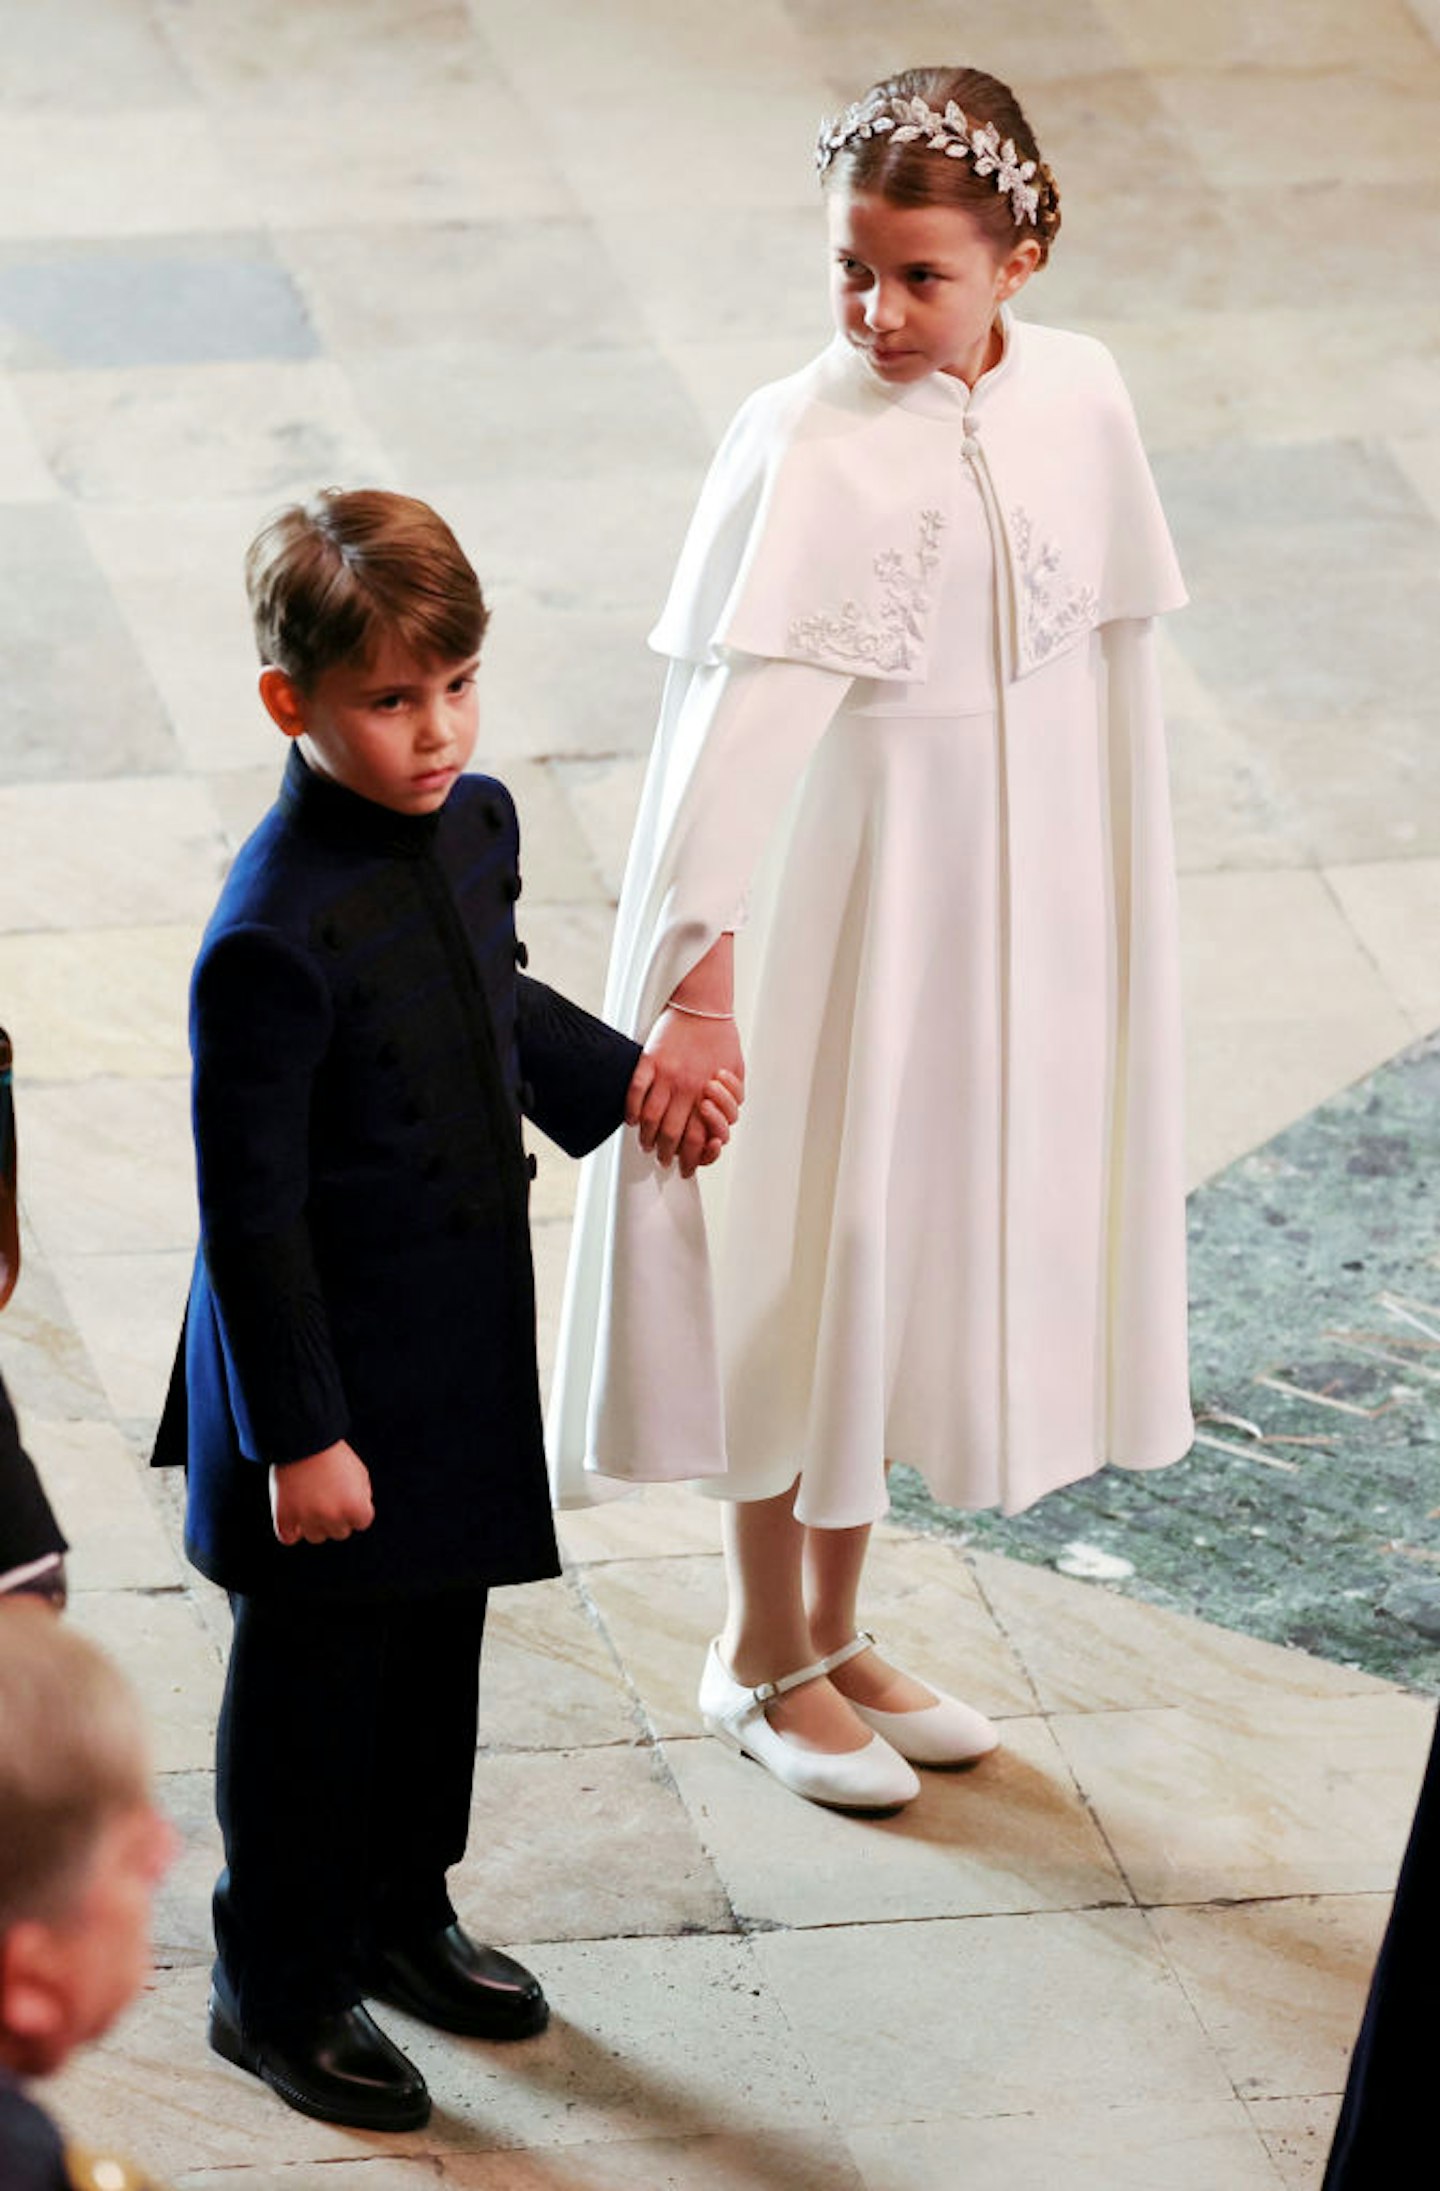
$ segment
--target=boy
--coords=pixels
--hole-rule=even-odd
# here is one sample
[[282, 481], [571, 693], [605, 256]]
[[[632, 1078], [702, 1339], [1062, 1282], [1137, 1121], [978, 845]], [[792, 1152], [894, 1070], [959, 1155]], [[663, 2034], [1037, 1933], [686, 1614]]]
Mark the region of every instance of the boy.
[[[424, 2080], [360, 2005], [376, 1996], [444, 2029], [500, 2040], [539, 2032], [549, 2011], [532, 1974], [460, 1930], [444, 1881], [467, 1841], [486, 1588], [558, 1573], [542, 1452], [521, 1111], [576, 1155], [621, 1124], [637, 1047], [525, 975], [513, 915], [520, 888], [516, 815], [503, 785], [462, 773], [477, 740], [476, 667], [487, 615], [475, 574], [446, 525], [424, 504], [389, 492], [328, 493], [279, 514], [252, 543], [246, 567], [266, 709], [292, 745], [278, 803], [239, 853], [196, 961], [191, 1013], [201, 1243], [178, 1366], [154, 1458], [189, 1462], [187, 1550], [232, 1595], [234, 1634], [218, 1739], [217, 1801], [227, 1860], [216, 1889], [211, 2045], [306, 2114], [375, 2130], [419, 2127], [430, 2112]], [[694, 1112], [682, 1164], [716, 1155], [736, 1106], [722, 1088]]]
[[174, 1852], [175, 1835], [151, 1801], [145, 1743], [137, 1700], [113, 1664], [73, 1630], [15, 1599], [0, 1607], [0, 2183], [9, 2191], [141, 2190], [142, 2179], [116, 2161], [67, 2151], [56, 2125], [19, 2082], [56, 2071], [75, 2048], [100, 2036], [139, 1990], [148, 1967], [150, 1899]]

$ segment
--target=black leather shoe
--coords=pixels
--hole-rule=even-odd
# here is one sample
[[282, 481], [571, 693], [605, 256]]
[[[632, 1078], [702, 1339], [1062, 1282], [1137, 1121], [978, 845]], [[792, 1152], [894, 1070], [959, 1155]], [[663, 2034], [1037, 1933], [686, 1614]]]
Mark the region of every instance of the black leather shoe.
[[217, 1987], [210, 1995], [208, 2036], [210, 2046], [220, 2056], [263, 2080], [295, 2110], [327, 2122], [370, 2130], [401, 2131], [420, 2128], [430, 2119], [431, 2099], [420, 2072], [378, 2027], [363, 2006], [318, 2015], [305, 2029], [276, 2039], [247, 2036]]
[[472, 1941], [457, 1923], [421, 1942], [377, 1954], [365, 1991], [433, 2026], [462, 2035], [500, 2041], [534, 2036], [545, 2028], [550, 2012], [538, 1980], [514, 1959], [495, 1949]]

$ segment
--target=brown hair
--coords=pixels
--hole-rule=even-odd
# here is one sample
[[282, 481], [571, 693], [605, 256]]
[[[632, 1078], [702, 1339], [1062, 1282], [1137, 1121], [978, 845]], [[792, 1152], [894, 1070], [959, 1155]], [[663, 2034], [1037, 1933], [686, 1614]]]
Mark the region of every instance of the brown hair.
[[1017, 99], [1007, 85], [978, 69], [922, 66], [902, 71], [875, 84], [857, 104], [918, 98], [941, 114], [951, 100], [961, 109], [972, 128], [993, 125], [1002, 143], [1010, 139], [1023, 159], [1037, 162], [1032, 183], [1040, 195], [1035, 222], [1016, 220], [1009, 195], [995, 187], [995, 178], [976, 175], [972, 160], [946, 157], [923, 142], [894, 143], [888, 133], [853, 138], [831, 160], [822, 177], [825, 188], [838, 181], [852, 191], [873, 193], [899, 205], [956, 205], [971, 214], [1000, 257], [1031, 235], [1040, 245], [1039, 265], [1044, 266], [1061, 224], [1059, 189]]
[[478, 651], [489, 617], [477, 576], [450, 529], [434, 510], [418, 499], [379, 489], [327, 490], [275, 514], [252, 541], [245, 560], [246, 587], [261, 661], [283, 670], [302, 691], [337, 663], [368, 664], [384, 636], [393, 635], [417, 658], [428, 663], [460, 662]]
[[20, 1919], [60, 1922], [81, 1890], [98, 1835], [114, 1816], [148, 1800], [148, 1756], [138, 1699], [118, 1668], [97, 1648], [41, 1606], [0, 1603], [0, 1938]]

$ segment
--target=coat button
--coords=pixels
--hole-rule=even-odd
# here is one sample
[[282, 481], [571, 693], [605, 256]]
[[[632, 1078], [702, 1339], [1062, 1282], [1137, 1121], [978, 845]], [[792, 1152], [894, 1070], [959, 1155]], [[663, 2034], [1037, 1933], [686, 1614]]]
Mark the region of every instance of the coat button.
[[494, 800], [485, 800], [481, 809], [484, 820], [492, 832], [499, 832], [503, 825], [503, 816], [499, 806]]
[[532, 1152], [527, 1155], [526, 1162], [526, 1174], [528, 1179], [533, 1182], [538, 1172], [538, 1157]]
[[521, 969], [528, 967], [529, 959], [528, 946], [521, 940], [517, 939], [514, 946], [514, 962]]
[[507, 902], [514, 903], [522, 892], [522, 881], [518, 872], [513, 872], [503, 877], [501, 886], [502, 898]]

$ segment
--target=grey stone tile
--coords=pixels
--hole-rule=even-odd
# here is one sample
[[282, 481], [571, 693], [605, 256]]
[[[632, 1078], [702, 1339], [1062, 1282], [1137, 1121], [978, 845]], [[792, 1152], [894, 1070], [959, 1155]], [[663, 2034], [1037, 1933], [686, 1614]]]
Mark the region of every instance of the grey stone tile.
[[214, 1774], [207, 1770], [162, 1773], [157, 1782], [158, 1803], [179, 1833], [180, 1849], [156, 1896], [152, 1932], [152, 1960], [162, 1970], [202, 1965], [207, 1971], [214, 1957], [210, 1896], [225, 1858], [214, 1806]]
[[250, 2191], [250, 2186], [263, 2182], [264, 2191], [434, 2191], [435, 2184], [458, 2181], [449, 2170], [437, 2177], [435, 2159], [424, 2156], [398, 2160], [382, 2156], [291, 2162], [279, 2151], [272, 2157], [264, 2157], [262, 2179], [254, 2165], [226, 2163], [216, 2169], [185, 2170], [173, 2178], [173, 2191]]
[[[1136, 62], [1157, 71], [1215, 67], [1243, 75], [1261, 69], [1283, 68], [1295, 61], [1297, 12], [1285, 6], [1256, 10], [1244, 0], [1220, 0], [1203, 11], [1177, 10], [1151, 0], [1099, 0], [1106, 17]], [[1362, 19], [1344, 0], [1304, 0], [1304, 58], [1313, 69], [1357, 68], [1385, 79], [1402, 79], [1416, 65], [1426, 68], [1433, 62], [1415, 18], [1427, 0], [1375, 0]]]
[[114, 1656], [138, 1689], [149, 1723], [155, 1769], [162, 1774], [208, 1769], [213, 1761], [214, 1727], [223, 1682], [218, 1658], [187, 1594], [178, 1589], [162, 1592], [119, 1590], [76, 1592], [68, 1613], [78, 1627]]
[[1349, 1895], [1159, 1910], [1151, 1913], [1151, 1928], [1243, 2098], [1253, 2100], [1329, 2094], [1342, 2089], [1390, 1905], [1389, 1895]]
[[734, 1931], [729, 1901], [663, 1762], [654, 1749], [614, 1748], [479, 1759], [468, 1854], [450, 1876], [450, 1892], [469, 1930], [488, 1939], [557, 1941]]
[[193, 1247], [175, 1251], [71, 1255], [55, 1259], [55, 1271], [69, 1310], [102, 1383], [111, 1409], [123, 1422], [153, 1425], [158, 1419], [169, 1380], [193, 1266]]
[[[1218, 192], [1215, 198], [1232, 241], [1222, 302], [1229, 307], [1314, 309], [1316, 297], [1344, 297], [1346, 313], [1362, 317], [1433, 306], [1434, 286], [1429, 277], [1430, 257], [1440, 215], [1440, 181], [1415, 180], [1403, 190], [1339, 175], [1324, 183], [1298, 184], [1278, 180], [1266, 193], [1266, 249], [1254, 250], [1254, 194], [1246, 187]], [[1251, 23], [1266, 20], [1260, 11], [1246, 11]]]
[[53, 11], [35, 8], [28, 0], [4, 0], [0, 8], [0, 48], [6, 56], [0, 103], [13, 113], [50, 109], [70, 114], [119, 108], [167, 106], [186, 96], [188, 89], [170, 46], [147, 7], [108, 0], [66, 0], [62, 26]]
[[594, 347], [634, 342], [635, 303], [597, 228], [580, 219], [512, 217], [506, 220], [464, 221], [284, 232], [282, 254], [300, 283], [328, 349], [337, 354], [414, 349], [419, 341], [461, 345], [472, 358], [525, 363], [536, 349], [573, 348], [579, 330]]
[[747, 1759], [714, 1740], [667, 1742], [664, 1754], [739, 1917], [748, 1925], [792, 1927], [861, 1924], [1127, 1903], [1131, 1897], [1049, 1732], [1040, 1720], [1006, 1720], [1001, 1749], [964, 1772], [924, 1772], [920, 1796], [893, 1818], [862, 1820], [799, 1800]]
[[688, 397], [670, 370], [648, 348], [527, 348], [519, 344], [499, 357], [494, 350], [478, 358], [466, 345], [433, 343], [404, 350], [352, 355], [347, 361], [349, 377], [363, 410], [406, 476], [474, 483], [533, 474], [541, 451], [551, 478], [604, 478], [617, 469], [627, 474], [642, 465], [703, 467], [710, 452]]
[[59, 494], [58, 484], [41, 454], [38, 444], [9, 381], [0, 380], [0, 504], [20, 504], [55, 500]]
[[62, 933], [0, 934], [0, 993], [5, 999], [6, 1022], [16, 1046], [17, 1072], [33, 1080], [84, 1080], [109, 1074], [140, 1077], [187, 1074], [186, 1001], [189, 977], [201, 928], [198, 922], [194, 925], [86, 930]]
[[[1440, 120], [1440, 55], [1417, 53], [1402, 79], [1390, 81], [1373, 71], [1309, 66], [1292, 53], [1287, 67], [1190, 69], [1154, 78], [1158, 92], [1206, 171], [1217, 183], [1244, 187], [1254, 176], [1255, 145], [1264, 142], [1268, 169], [1294, 185], [1327, 181], [1341, 175], [1354, 182], [1405, 186], [1433, 181], [1433, 145]], [[1343, 132], [1334, 125], [1343, 113]]]
[[602, 475], [588, 478], [545, 469], [549, 452], [543, 431], [531, 438], [526, 469], [467, 482], [439, 474], [431, 481], [421, 474], [415, 491], [439, 507], [470, 556], [496, 609], [497, 621], [487, 645], [487, 658], [497, 632], [502, 635], [516, 599], [541, 612], [630, 612], [641, 640], [660, 611], [700, 484], [701, 467], [687, 457], [680, 465], [640, 462], [625, 468], [618, 461]]
[[175, 767], [176, 749], [162, 706], [70, 510], [50, 504], [0, 509], [0, 593], [6, 601], [5, 634], [7, 702], [0, 740], [0, 781], [141, 773]]
[[542, 1750], [637, 1741], [641, 1727], [624, 1675], [607, 1640], [569, 1581], [558, 1579], [492, 1592], [488, 1616], [481, 1690], [481, 1742], [502, 1749]]
[[[32, 1416], [58, 1419], [107, 1417], [109, 1406], [96, 1372], [76, 1331], [54, 1274], [41, 1254], [25, 1219], [22, 1201], [22, 1255], [20, 1279], [0, 1327], [0, 1366], [24, 1431]], [[11, 1010], [9, 995], [1, 984], [0, 993], [6, 995], [7, 1026]]]
[[640, 755], [556, 761], [551, 768], [581, 828], [603, 885], [612, 900], [618, 899], [634, 819], [637, 812], [646, 764]]
[[513, 753], [559, 756], [648, 753], [653, 739], [663, 681], [663, 667], [644, 645], [651, 612], [551, 608], [520, 598], [497, 596], [494, 628], [487, 637], [482, 687], [484, 749], [503, 775], [505, 760]]
[[1230, 2083], [1136, 1910], [992, 1917], [761, 1934], [752, 1943], [757, 1964], [813, 2069], [829, 2112], [846, 2129], [945, 2120], [959, 2137], [962, 2121], [1005, 2115], [1050, 2115], [1116, 2105], [1226, 2103], [1234, 2098]]
[[222, 360], [309, 357], [318, 345], [300, 296], [264, 237], [188, 237], [176, 243], [141, 240], [130, 243], [10, 247], [0, 253], [0, 361], [10, 368], [115, 367], [204, 363]]
[[603, 902], [606, 896], [586, 839], [550, 765], [516, 756], [504, 763], [504, 778], [515, 799], [520, 820], [522, 869], [527, 908], [539, 904], [570, 904], [591, 900]]
[[1156, 458], [1155, 469], [1170, 521], [1187, 566], [1209, 580], [1233, 561], [1237, 550], [1251, 544], [1262, 549], [1318, 547], [1315, 560], [1352, 578], [1380, 561], [1393, 573], [1411, 576], [1433, 565], [1439, 526], [1379, 438], [1258, 447], [1238, 440], [1212, 445], [1203, 452], [1172, 451]]
[[263, 497], [272, 502], [306, 494], [322, 483], [388, 484], [391, 474], [376, 439], [357, 411], [354, 396], [339, 368], [326, 359], [19, 374], [15, 381], [46, 459], [68, 492], [80, 498], [158, 503], [225, 497]]
[[[831, 106], [847, 101], [913, 58], [955, 59], [957, 45], [979, 49], [980, 37], [957, 39], [956, 15], [947, 0], [907, 0], [902, 14], [883, 16], [864, 0], [787, 0], [788, 12], [799, 25], [832, 91]], [[982, 66], [1028, 91], [1033, 85], [1123, 66], [1128, 54], [1103, 10], [1090, 0], [1039, 0], [1022, 10], [998, 10], [984, 20]], [[1039, 99], [1026, 99], [1027, 114], [1038, 129], [1044, 128]]]
[[962, 2154], [965, 2191], [1053, 2191], [1062, 2182], [1071, 2191], [1203, 2191], [1278, 2191], [1278, 2180], [1262, 2139], [1239, 2100], [1234, 2099], [1140, 2106], [1079, 2107], [1052, 2112], [1041, 2109], [1002, 2119], [967, 2119], [962, 2128], [952, 2121], [851, 2130], [848, 2141], [867, 2191], [952, 2191]]
[[816, 352], [829, 340], [833, 326], [828, 305], [829, 253], [819, 192], [813, 205], [772, 209], [761, 223], [750, 208], [711, 208], [701, 220], [692, 207], [658, 202], [638, 225], [629, 209], [597, 210], [595, 224], [616, 271], [630, 325], [640, 322], [658, 342], [785, 338], [794, 342], [798, 358]]

